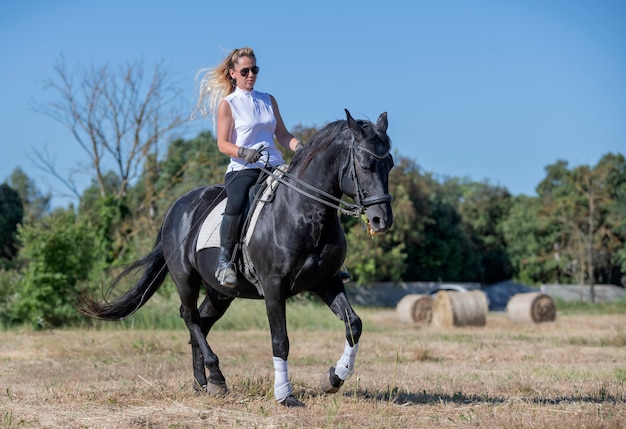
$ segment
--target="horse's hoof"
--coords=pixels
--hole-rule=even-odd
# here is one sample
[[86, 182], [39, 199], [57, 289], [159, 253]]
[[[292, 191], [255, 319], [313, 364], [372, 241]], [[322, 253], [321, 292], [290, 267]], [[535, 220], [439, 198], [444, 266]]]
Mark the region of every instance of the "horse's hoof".
[[335, 373], [335, 368], [331, 367], [327, 373], [321, 375], [321, 382], [322, 392], [328, 394], [332, 394], [337, 393], [343, 384], [343, 380], [340, 379]]
[[225, 383], [223, 384], [219, 384], [207, 383], [205, 387], [206, 392], [214, 396], [223, 396], [227, 394], [228, 393], [228, 389]]
[[298, 400], [291, 395], [289, 395], [279, 403], [283, 405], [283, 406], [290, 407], [304, 407], [305, 405], [304, 403]]

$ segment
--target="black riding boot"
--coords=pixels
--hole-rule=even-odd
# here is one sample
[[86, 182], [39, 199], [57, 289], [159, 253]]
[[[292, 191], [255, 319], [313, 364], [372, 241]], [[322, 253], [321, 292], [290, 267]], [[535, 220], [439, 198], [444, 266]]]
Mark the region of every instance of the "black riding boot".
[[218, 268], [215, 275], [222, 286], [230, 287], [234, 287], [238, 284], [236, 268], [234, 261], [233, 252], [239, 238], [239, 230], [242, 216], [240, 214], [232, 215], [224, 214], [223, 217], [220, 230], [220, 252], [218, 260]]
[[342, 268], [339, 272], [339, 276], [343, 283], [347, 283], [351, 280], [351, 276], [347, 269], [345, 265], [344, 264]]

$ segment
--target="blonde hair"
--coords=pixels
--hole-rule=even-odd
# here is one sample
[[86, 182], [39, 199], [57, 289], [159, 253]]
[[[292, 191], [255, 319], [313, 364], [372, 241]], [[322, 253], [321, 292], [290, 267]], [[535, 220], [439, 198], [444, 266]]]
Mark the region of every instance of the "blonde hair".
[[211, 116], [214, 122], [217, 112], [217, 107], [220, 100], [233, 92], [235, 88], [235, 84], [230, 76], [229, 70], [232, 69], [241, 57], [255, 57], [253, 50], [248, 47], [233, 49], [218, 66], [211, 68], [204, 68], [198, 71], [196, 76], [197, 102], [194, 110], [191, 115], [191, 120], [200, 117], [207, 117]]

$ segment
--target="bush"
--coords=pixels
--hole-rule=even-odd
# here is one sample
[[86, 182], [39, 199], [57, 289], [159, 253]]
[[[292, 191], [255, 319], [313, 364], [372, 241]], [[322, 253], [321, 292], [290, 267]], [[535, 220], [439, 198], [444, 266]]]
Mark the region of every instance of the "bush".
[[87, 222], [79, 220], [72, 211], [60, 211], [48, 217], [38, 224], [19, 227], [19, 238], [23, 246], [19, 256], [26, 261], [26, 269], [19, 285], [19, 291], [11, 313], [17, 323], [31, 323], [35, 328], [56, 327], [73, 323], [83, 319], [73, 306], [79, 284], [88, 278], [96, 257], [97, 244], [94, 230]]
[[17, 297], [20, 275], [16, 270], [0, 270], [0, 326], [5, 329], [9, 327], [13, 324], [13, 306]]

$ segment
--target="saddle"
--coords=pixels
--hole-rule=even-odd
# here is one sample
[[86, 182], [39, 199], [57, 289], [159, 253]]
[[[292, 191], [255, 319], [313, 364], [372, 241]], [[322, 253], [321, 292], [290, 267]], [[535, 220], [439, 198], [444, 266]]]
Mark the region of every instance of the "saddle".
[[[273, 176], [262, 173], [267, 177], [263, 178], [249, 190], [248, 203], [244, 212], [244, 219], [238, 243], [234, 251], [235, 263], [240, 273], [255, 286], [262, 296], [262, 290], [247, 248], [260, 214], [264, 207], [273, 201], [275, 191], [279, 183], [275, 177], [279, 178], [283, 176], [288, 165], [280, 165], [273, 172]], [[202, 224], [196, 242], [196, 252], [204, 249], [220, 247], [220, 226], [228, 197], [224, 197], [207, 215]]]

